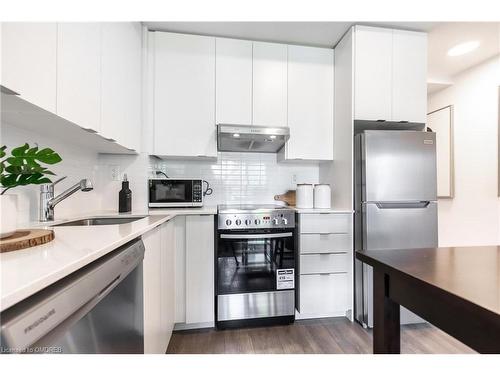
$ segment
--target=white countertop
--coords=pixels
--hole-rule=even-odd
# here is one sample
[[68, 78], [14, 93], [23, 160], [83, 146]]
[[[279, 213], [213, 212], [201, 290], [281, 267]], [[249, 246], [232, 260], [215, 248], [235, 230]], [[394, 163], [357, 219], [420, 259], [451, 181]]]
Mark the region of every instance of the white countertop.
[[51, 227], [55, 233], [55, 239], [46, 244], [26, 249], [4, 253], [0, 254], [0, 288], [1, 292], [0, 311], [4, 310], [88, 264], [178, 215], [217, 214], [217, 206], [206, 206], [199, 208], [180, 208], [154, 209], [123, 214], [113, 211], [99, 211], [88, 214], [59, 219], [49, 223], [31, 222], [22, 228], [42, 228], [68, 221], [84, 219], [92, 217], [115, 217], [148, 216], [142, 219], [129, 223], [112, 225]]
[[[75, 227], [71, 226], [53, 227], [55, 234], [54, 240], [46, 244], [30, 248], [0, 254], [0, 287], [1, 291], [0, 310], [4, 310], [110, 252], [174, 217], [175, 215], [162, 214], [164, 215], [154, 215], [129, 223], [116, 225], [86, 226]], [[73, 220], [95, 217], [117, 216], [117, 214], [110, 215], [110, 212], [101, 211], [93, 215], [88, 215], [71, 218]], [[51, 225], [68, 220], [59, 220], [49, 224]], [[121, 216], [141, 216], [135, 213]], [[36, 223], [35, 227], [44, 227], [40, 223]]]

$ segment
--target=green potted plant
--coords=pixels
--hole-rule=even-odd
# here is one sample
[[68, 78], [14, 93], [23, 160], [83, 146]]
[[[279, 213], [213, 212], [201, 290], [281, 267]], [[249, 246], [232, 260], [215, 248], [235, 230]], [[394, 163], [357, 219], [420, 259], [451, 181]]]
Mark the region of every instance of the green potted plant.
[[59, 154], [49, 148], [39, 149], [38, 145], [31, 148], [27, 142], [23, 145], [12, 149], [10, 155], [7, 155], [7, 146], [3, 145], [0, 149], [0, 183], [1, 187], [0, 196], [0, 208], [1, 212], [0, 233], [0, 238], [8, 237], [14, 233], [16, 229], [17, 215], [17, 195], [4, 194], [11, 189], [19, 186], [36, 185], [46, 183], [51, 183], [51, 179], [47, 176], [56, 175], [42, 164], [52, 165], [58, 163], [62, 160]]

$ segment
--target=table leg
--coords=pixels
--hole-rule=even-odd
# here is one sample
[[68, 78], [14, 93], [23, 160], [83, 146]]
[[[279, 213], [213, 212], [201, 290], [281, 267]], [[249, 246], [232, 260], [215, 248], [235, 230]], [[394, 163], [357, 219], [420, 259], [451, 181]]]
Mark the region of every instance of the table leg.
[[400, 354], [400, 305], [389, 298], [389, 292], [390, 283], [389, 276], [383, 272], [374, 268], [373, 273], [373, 310], [374, 316], [373, 339], [373, 350], [375, 354]]

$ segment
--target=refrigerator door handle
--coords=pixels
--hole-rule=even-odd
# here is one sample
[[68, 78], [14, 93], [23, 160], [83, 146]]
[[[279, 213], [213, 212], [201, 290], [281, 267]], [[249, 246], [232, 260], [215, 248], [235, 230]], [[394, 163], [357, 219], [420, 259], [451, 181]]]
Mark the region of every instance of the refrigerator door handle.
[[399, 209], [404, 208], [402, 209], [421, 208], [426, 208], [432, 202], [428, 201], [421, 201], [417, 202], [379, 202], [375, 203], [378, 209]]

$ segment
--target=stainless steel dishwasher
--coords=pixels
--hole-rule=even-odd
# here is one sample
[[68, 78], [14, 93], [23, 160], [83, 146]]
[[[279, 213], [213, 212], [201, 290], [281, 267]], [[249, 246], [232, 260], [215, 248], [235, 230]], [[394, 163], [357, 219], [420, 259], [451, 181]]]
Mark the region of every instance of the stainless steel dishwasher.
[[144, 256], [144, 245], [140, 239], [127, 244], [70, 275], [1, 313], [1, 339], [0, 346], [2, 353], [144, 353], [143, 330], [143, 277], [142, 263]]

